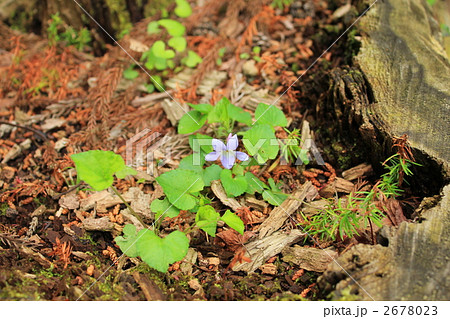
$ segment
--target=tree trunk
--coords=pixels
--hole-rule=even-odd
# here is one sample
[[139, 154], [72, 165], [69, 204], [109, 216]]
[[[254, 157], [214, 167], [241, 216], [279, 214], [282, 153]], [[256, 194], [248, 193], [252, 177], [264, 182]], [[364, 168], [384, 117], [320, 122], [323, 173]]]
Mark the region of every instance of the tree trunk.
[[[450, 170], [450, 62], [440, 42], [439, 26], [433, 18], [429, 6], [425, 0], [384, 0], [377, 3], [357, 25], [361, 36], [361, 50], [355, 58], [357, 67], [334, 70], [331, 75], [331, 85], [327, 96], [321, 106], [322, 115], [331, 114], [338, 121], [340, 131], [351, 131], [367, 143], [374, 163], [378, 164], [393, 152], [391, 140], [395, 136], [408, 135], [417, 162], [424, 166], [414, 169], [415, 174], [410, 180], [416, 187], [420, 185], [427, 188], [424, 193], [439, 194], [441, 188], [449, 182]], [[356, 245], [337, 260], [360, 285], [355, 284], [339, 266], [332, 264], [319, 281], [325, 293], [333, 291], [334, 299], [347, 298], [348, 292], [368, 300], [449, 300], [449, 255], [448, 251], [450, 222], [449, 213], [450, 186], [445, 186], [440, 204], [431, 203], [436, 206], [422, 212], [424, 222], [415, 224], [404, 222], [397, 228], [383, 228], [385, 246]], [[422, 208], [431, 207], [429, 198], [422, 201]]]

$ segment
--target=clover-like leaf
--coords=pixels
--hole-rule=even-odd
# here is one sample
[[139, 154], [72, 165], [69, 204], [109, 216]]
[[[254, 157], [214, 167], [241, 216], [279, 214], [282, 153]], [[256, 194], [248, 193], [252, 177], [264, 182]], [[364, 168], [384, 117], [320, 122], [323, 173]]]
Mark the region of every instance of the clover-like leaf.
[[254, 125], [250, 130], [243, 133], [243, 143], [247, 150], [250, 155], [255, 157], [259, 164], [263, 164], [270, 159], [274, 159], [278, 155], [279, 149], [279, 145], [273, 130], [271, 126], [267, 124]]
[[210, 235], [210, 236], [215, 237], [216, 232], [217, 222], [220, 218], [220, 214], [216, 212], [214, 208], [212, 206], [206, 205], [200, 207], [197, 212], [196, 215], [195, 221], [198, 227], [203, 230]]
[[195, 67], [203, 61], [201, 57], [198, 54], [191, 50], [188, 51], [188, 56], [184, 57], [181, 61], [182, 63], [191, 68], [193, 68]]
[[163, 26], [168, 32], [171, 36], [176, 37], [180, 37], [184, 35], [185, 31], [185, 27], [179, 22], [175, 20], [169, 19], [162, 19], [158, 21], [159, 25]]
[[236, 197], [244, 193], [246, 190], [248, 186], [246, 178], [243, 176], [238, 176], [234, 178], [232, 178], [231, 170], [225, 169], [221, 171], [220, 175], [220, 179], [225, 190], [228, 196]]
[[277, 126], [281, 126], [283, 127], [287, 126], [287, 120], [282, 110], [278, 109], [275, 105], [268, 105], [263, 103], [259, 103], [259, 104], [255, 111], [255, 124], [267, 124], [273, 127]]
[[204, 184], [203, 179], [199, 174], [189, 170], [181, 169], [176, 169], [165, 173], [156, 178], [157, 182], [161, 185], [169, 201], [178, 208], [184, 210], [188, 210], [194, 208], [197, 203], [197, 199], [190, 194], [203, 190]]
[[169, 38], [168, 45], [173, 48], [178, 52], [182, 52], [186, 49], [187, 43], [186, 39], [184, 37], [180, 36], [176, 37]]
[[170, 59], [174, 57], [175, 55], [174, 51], [172, 50], [166, 50], [165, 48], [165, 44], [163, 41], [159, 40], [153, 44], [153, 45], [151, 49], [153, 54], [157, 57], [165, 59]]
[[179, 17], [184, 18], [189, 17], [192, 13], [192, 9], [188, 1], [186, 0], [175, 0], [177, 6], [174, 11], [175, 14]]
[[123, 253], [129, 257], [133, 258], [138, 256], [137, 247], [136, 249], [137, 236], [136, 227], [132, 224], [127, 224], [123, 229], [123, 236], [116, 236], [115, 241], [120, 248]]
[[176, 208], [173, 204], [171, 204], [167, 198], [161, 199], [163, 200], [156, 199], [151, 202], [150, 208], [152, 211], [156, 213], [155, 216], [155, 220], [158, 220], [161, 215], [163, 215], [163, 219], [165, 217], [173, 218], [179, 215], [180, 210]]
[[181, 134], [188, 134], [196, 131], [200, 129], [205, 123], [207, 119], [207, 115], [205, 115], [196, 110], [192, 110], [183, 115], [183, 116], [180, 120], [178, 126], [178, 133]]
[[127, 168], [122, 157], [112, 151], [92, 150], [89, 151], [71, 155], [71, 158], [75, 164], [78, 178], [91, 186], [94, 190], [99, 191], [103, 190], [111, 186], [114, 180], [113, 175], [118, 173], [121, 178], [125, 173], [129, 175], [136, 172], [130, 168]]
[[127, 69], [123, 71], [123, 75], [125, 79], [132, 80], [138, 77], [139, 76], [139, 72], [133, 69], [133, 66], [132, 66]]
[[150, 34], [156, 34], [160, 32], [159, 25], [158, 21], [151, 21], [147, 26], [147, 33]]
[[161, 272], [167, 272], [169, 264], [182, 260], [186, 256], [189, 246], [189, 240], [183, 232], [178, 231], [174, 231], [164, 238], [161, 238], [152, 231], [143, 228], [138, 234], [137, 250], [140, 257], [145, 262], [151, 267]]
[[244, 232], [244, 224], [242, 220], [236, 215], [229, 210], [227, 210], [223, 216], [221, 218], [222, 221], [224, 222], [230, 227], [237, 231], [238, 233], [243, 234]]

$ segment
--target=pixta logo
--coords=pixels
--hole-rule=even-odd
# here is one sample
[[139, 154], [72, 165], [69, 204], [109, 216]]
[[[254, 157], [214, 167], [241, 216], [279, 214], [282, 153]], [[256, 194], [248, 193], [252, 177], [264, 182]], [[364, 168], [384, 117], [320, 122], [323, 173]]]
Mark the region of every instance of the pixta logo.
[[162, 166], [170, 159], [170, 148], [164, 149], [163, 146], [170, 140], [170, 136], [164, 136], [158, 132], [153, 132], [149, 129], [145, 129], [135, 135], [126, 142], [126, 165], [139, 170], [145, 169], [149, 175], [154, 175], [155, 165]]

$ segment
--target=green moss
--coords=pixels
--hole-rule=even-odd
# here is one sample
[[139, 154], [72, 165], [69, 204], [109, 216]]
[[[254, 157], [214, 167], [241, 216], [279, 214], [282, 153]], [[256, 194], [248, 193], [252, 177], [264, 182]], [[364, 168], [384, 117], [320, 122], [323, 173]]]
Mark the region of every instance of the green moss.
[[172, 0], [156, 0], [152, 1], [149, 1], [145, 7], [144, 9], [144, 13], [145, 17], [152, 17], [159, 14], [162, 11], [167, 10], [170, 4], [174, 3], [174, 1]]
[[[331, 300], [336, 301], [359, 301], [362, 299], [361, 296], [354, 294], [351, 293], [351, 289], [352, 288], [348, 287], [341, 290], [336, 294], [333, 292], [328, 296]], [[338, 294], [339, 296], [336, 295]]]
[[13, 300], [17, 301], [22, 300], [44, 300], [44, 293], [39, 290], [39, 286], [48, 284], [42, 280], [38, 276], [35, 278], [25, 277], [25, 273], [17, 270], [11, 271], [4, 270], [0, 272], [0, 276], [7, 279], [2, 283], [0, 285], [0, 300]]
[[132, 28], [129, 12], [128, 12], [125, 0], [105, 0], [112, 17], [112, 26], [117, 33], [122, 35]]
[[1, 203], [0, 206], [0, 216], [4, 216], [6, 215], [6, 211], [9, 207], [10, 206], [6, 203]]

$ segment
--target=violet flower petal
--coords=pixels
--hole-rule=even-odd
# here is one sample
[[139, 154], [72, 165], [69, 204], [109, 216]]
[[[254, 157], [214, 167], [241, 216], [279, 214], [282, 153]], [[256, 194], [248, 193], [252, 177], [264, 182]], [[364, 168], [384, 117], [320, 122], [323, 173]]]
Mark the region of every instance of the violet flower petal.
[[214, 152], [216, 151], [212, 152], [206, 155], [205, 158], [206, 161], [214, 161], [218, 159], [221, 154], [221, 152]]
[[221, 161], [223, 166], [227, 169], [231, 169], [233, 167], [236, 158], [234, 152], [226, 151], [227, 152], [222, 152], [221, 157]]
[[227, 149], [224, 143], [221, 141], [217, 139], [212, 139], [212, 146], [215, 152], [221, 152], [227, 150]]
[[236, 134], [232, 136], [231, 137], [231, 133], [230, 135], [227, 139], [227, 150], [233, 150], [233, 151], [237, 149], [238, 145], [238, 139]]
[[245, 153], [238, 151], [234, 152], [236, 153], [236, 156], [238, 160], [243, 161], [247, 161], [249, 158], [249, 156]]

